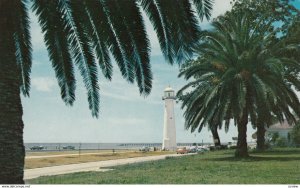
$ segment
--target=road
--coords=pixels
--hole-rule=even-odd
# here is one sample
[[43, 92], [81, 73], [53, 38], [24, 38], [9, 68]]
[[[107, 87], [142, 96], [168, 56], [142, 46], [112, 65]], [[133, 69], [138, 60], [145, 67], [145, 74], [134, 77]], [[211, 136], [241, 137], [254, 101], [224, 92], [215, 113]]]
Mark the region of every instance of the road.
[[[25, 159], [33, 159], [46, 158], [61, 157], [74, 156], [78, 156], [79, 154], [77, 153], [73, 153], [75, 154], [67, 154], [51, 155], [44, 155], [30, 156], [26, 156]], [[95, 153], [81, 153], [80, 156], [85, 155], [93, 155], [106, 154], [110, 154], [113, 152], [99, 152]], [[116, 152], [119, 153], [128, 153], [128, 151], [124, 152], [126, 151], [122, 152]]]
[[[184, 155], [173, 154], [170, 154], [166, 155], [153, 156], [139, 157], [131, 158], [112, 160], [93, 162], [91, 162], [76, 164], [65, 165], [48, 167], [38, 168], [32, 169], [28, 169], [24, 171], [24, 179], [26, 180], [36, 178], [42, 176], [47, 176], [63, 174], [79, 172], [90, 171], [105, 171], [110, 170], [112, 169], [107, 169], [107, 168], [107, 167], [111, 167], [120, 165], [129, 164], [148, 161], [152, 161], [165, 159], [168, 156], [179, 157], [177, 156], [182, 156]], [[106, 168], [106, 169], [101, 169], [102, 168]]]

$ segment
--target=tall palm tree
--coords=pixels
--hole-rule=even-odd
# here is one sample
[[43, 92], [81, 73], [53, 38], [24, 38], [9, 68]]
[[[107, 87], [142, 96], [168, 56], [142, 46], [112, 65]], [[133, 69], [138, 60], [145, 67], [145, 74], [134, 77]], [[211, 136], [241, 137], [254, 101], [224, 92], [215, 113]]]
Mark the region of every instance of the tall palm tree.
[[[299, 40], [299, 34], [297, 34], [297, 28], [299, 24], [299, 17], [300, 11], [295, 7], [288, 1], [272, 0], [266, 0], [258, 2], [250, 0], [237, 0], [234, 4], [231, 11], [226, 13], [225, 16], [228, 14], [232, 14], [232, 12], [239, 13], [246, 11], [253, 10], [249, 12], [254, 20], [252, 24], [256, 25], [259, 21], [260, 22], [264, 21], [265, 23], [270, 22], [277, 26], [276, 27], [277, 34], [281, 36], [281, 38], [285, 38], [285, 41], [289, 36], [289, 38], [294, 37], [293, 44], [297, 41], [295, 37], [298, 37], [298, 42]], [[256, 149], [259, 151], [263, 151], [265, 148], [265, 128], [276, 122], [276, 118], [268, 117], [266, 115], [262, 115], [258, 120], [253, 126], [253, 127], [257, 129], [257, 145]], [[299, 60], [299, 50], [294, 48], [292, 49], [285, 50], [285, 54], [280, 54], [287, 57], [297, 59]], [[293, 74], [299, 74], [293, 70], [288, 70], [286, 75]], [[277, 22], [281, 22], [283, 24], [278, 25]], [[274, 119], [274, 121], [271, 120]]]
[[[152, 85], [152, 75], [150, 63], [150, 46], [141, 12], [142, 8], [153, 25], [158, 37], [162, 52], [169, 63], [180, 62], [192, 54], [189, 50], [199, 38], [199, 33], [198, 19], [209, 18], [212, 7], [212, 0], [116, 0], [31, 0], [29, 4], [27, 0], [0, 0], [0, 151], [0, 184], [9, 183], [23, 183], [24, 155], [22, 109], [20, 97], [20, 92], [29, 97], [31, 62], [31, 47], [28, 11], [30, 3], [38, 19], [44, 35], [44, 41], [60, 87], [62, 100], [71, 107], [75, 99], [76, 79], [74, 73], [74, 66], [78, 66], [87, 91], [89, 106], [93, 117], [98, 117], [99, 105], [99, 93], [97, 63], [99, 65], [104, 77], [110, 80], [112, 76], [112, 65], [110, 57], [110, 52], [115, 60], [123, 76], [130, 84], [136, 81], [141, 95], [149, 95]], [[198, 14], [194, 13], [193, 3]]]
[[[275, 55], [277, 56], [289, 58], [297, 62], [300, 62], [300, 47], [299, 49], [300, 41], [300, 36], [299, 17], [295, 17], [292, 21], [288, 26], [286, 29], [285, 35], [281, 36], [281, 44], [279, 45], [283, 45], [287, 47], [279, 51], [277, 51]], [[265, 148], [265, 127], [269, 127], [272, 124], [276, 123], [276, 117], [275, 117], [271, 114], [265, 113], [273, 110], [271, 109], [260, 109], [260, 118], [258, 118], [256, 126], [257, 128], [257, 150], [262, 152]], [[291, 78], [299, 78], [299, 74], [298, 70], [293, 68], [289, 68], [289, 69], [284, 70], [283, 78], [289, 82], [290, 82]], [[281, 112], [286, 110], [286, 108], [282, 108], [281, 107], [277, 105], [277, 108], [281, 108]], [[284, 119], [279, 120], [282, 122], [283, 120]], [[294, 122], [289, 122], [291, 123], [296, 122], [292, 121]], [[279, 39], [274, 39], [277, 40]], [[298, 48], [297, 46], [298, 43]], [[277, 104], [272, 104], [275, 105]], [[274, 111], [273, 114], [275, 113]]]
[[286, 40], [274, 40], [275, 34], [271, 32], [272, 28], [270, 24], [262, 22], [255, 22], [258, 24], [253, 24], [253, 18], [246, 12], [236, 14], [234, 13], [225, 17], [221, 17], [212, 23], [214, 30], [203, 33], [203, 39], [196, 50], [198, 54], [198, 59], [188, 62], [181, 71], [179, 76], [183, 76], [187, 79], [193, 78], [192, 81], [182, 88], [181, 92], [188, 92], [187, 96], [191, 100], [184, 100], [183, 106], [187, 106], [185, 114], [189, 114], [186, 118], [187, 123], [191, 123], [195, 127], [201, 127], [213, 119], [217, 122], [225, 122], [225, 127], [228, 127], [232, 118], [238, 129], [238, 138], [237, 149], [235, 155], [238, 157], [248, 157], [247, 144], [247, 125], [249, 121], [254, 124], [265, 114], [269, 117], [273, 114], [280, 122], [286, 118], [290, 122], [295, 122], [296, 118], [291, 111], [292, 109], [298, 116], [300, 112], [298, 98], [291, 86], [299, 90], [300, 82], [298, 76], [294, 75], [287, 75], [285, 70], [294, 70], [299, 73], [300, 65], [296, 60], [282, 55], [283, 52], [290, 48], [299, 48], [298, 44], [290, 40], [288, 44]]
[[[186, 79], [193, 78], [196, 80], [190, 82], [177, 92], [177, 97], [182, 103], [181, 108], [185, 110], [184, 114], [185, 122], [185, 128], [191, 130], [191, 132], [198, 131], [200, 133], [204, 126], [208, 126], [208, 128], [211, 132], [214, 140], [215, 146], [221, 146], [220, 139], [218, 133], [218, 128], [222, 128], [222, 121], [219, 121], [219, 110], [218, 112], [219, 107], [217, 106], [212, 109], [205, 107], [206, 97], [202, 92], [207, 92], [209, 90], [203, 91], [208, 88], [213, 88], [216, 80], [207, 80], [204, 84], [200, 81], [207, 78], [206, 77], [210, 75], [203, 75], [199, 72], [195, 72], [191, 73], [186, 71], [194, 71], [190, 67], [197, 66], [197, 61], [190, 61], [182, 65], [179, 76], [185, 76]], [[200, 123], [202, 118], [206, 118], [202, 123]], [[225, 130], [228, 131], [228, 125]]]

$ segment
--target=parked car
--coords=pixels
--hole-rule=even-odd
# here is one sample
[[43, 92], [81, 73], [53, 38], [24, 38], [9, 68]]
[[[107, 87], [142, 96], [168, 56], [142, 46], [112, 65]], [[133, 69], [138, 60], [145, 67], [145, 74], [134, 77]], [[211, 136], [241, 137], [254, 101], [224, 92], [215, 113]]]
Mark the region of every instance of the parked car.
[[197, 148], [193, 148], [189, 150], [188, 153], [197, 153]]
[[203, 148], [197, 148], [196, 151], [197, 149], [197, 153], [205, 153], [203, 152], [208, 151]]
[[34, 146], [29, 148], [31, 149], [29, 150], [41, 150], [46, 149], [42, 146]]
[[145, 146], [143, 146], [143, 147], [139, 149], [139, 151], [148, 152], [150, 151], [150, 148]]
[[231, 143], [231, 142], [227, 145], [228, 149], [236, 149], [237, 147], [237, 143]]
[[210, 151], [210, 150], [209, 146], [200, 146], [199, 145], [198, 150], [202, 150], [203, 152]]
[[189, 152], [188, 148], [187, 150], [185, 146], [184, 148], [181, 148], [177, 149], [176, 153], [179, 154], [187, 154]]
[[75, 150], [75, 147], [73, 146], [63, 146], [63, 149], [66, 150]]

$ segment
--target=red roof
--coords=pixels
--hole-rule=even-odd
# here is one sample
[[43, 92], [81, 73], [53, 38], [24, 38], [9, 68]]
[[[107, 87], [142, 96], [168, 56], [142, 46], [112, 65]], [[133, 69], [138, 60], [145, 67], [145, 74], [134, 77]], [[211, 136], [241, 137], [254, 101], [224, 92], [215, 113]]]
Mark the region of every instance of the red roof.
[[283, 120], [285, 121], [281, 123], [279, 122], [270, 126], [268, 129], [268, 130], [273, 129], [271, 130], [275, 129], [278, 130], [291, 129], [295, 126], [293, 125], [289, 125], [287, 121], [288, 120]]

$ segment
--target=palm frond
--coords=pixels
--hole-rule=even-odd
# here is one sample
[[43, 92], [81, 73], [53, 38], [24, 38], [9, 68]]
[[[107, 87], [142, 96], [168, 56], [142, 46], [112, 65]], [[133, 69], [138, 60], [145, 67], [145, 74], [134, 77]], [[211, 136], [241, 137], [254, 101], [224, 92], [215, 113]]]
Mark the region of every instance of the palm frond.
[[87, 34], [87, 29], [84, 20], [82, 16], [84, 13], [79, 4], [74, 1], [60, 1], [58, 5], [59, 5], [59, 10], [62, 14], [65, 25], [68, 35], [68, 41], [70, 45], [70, 50], [75, 63], [78, 67], [82, 77], [83, 77], [83, 81], [87, 90], [88, 100], [89, 104], [89, 108], [92, 112], [92, 116], [98, 117], [99, 105], [99, 90], [97, 70], [97, 66], [96, 66], [94, 54], [90, 38]]
[[27, 0], [21, 0], [23, 1], [14, 2], [16, 3], [15, 10], [15, 15], [16, 30], [14, 35], [16, 51], [16, 59], [18, 66], [20, 70], [21, 76], [20, 88], [24, 96], [29, 96], [30, 84], [30, 77], [32, 62], [32, 53], [31, 55], [32, 50], [30, 32], [29, 17], [28, 15]]
[[171, 48], [169, 43], [172, 41], [170, 33], [170, 27], [168, 22], [164, 14], [162, 13], [160, 1], [154, 0], [140, 0], [141, 5], [152, 24], [154, 29], [156, 32], [161, 49], [164, 56], [168, 61], [168, 62], [172, 64], [174, 60], [174, 53]]
[[142, 6], [150, 20], [157, 34], [162, 51], [165, 57], [169, 63], [173, 63], [175, 61], [179, 63], [188, 58], [192, 56], [191, 48], [197, 43], [200, 37], [200, 29], [197, 20], [193, 11], [191, 7], [191, 3], [187, 0], [140, 0]]
[[211, 16], [211, 12], [213, 7], [212, 6], [214, 2], [213, 0], [193, 0], [194, 5], [196, 6], [197, 12], [202, 22], [204, 17], [205, 16], [207, 20], [209, 20]]
[[75, 99], [75, 95], [76, 81], [74, 75], [74, 71], [71, 54], [69, 50], [70, 48], [67, 38], [68, 34], [64, 26], [64, 21], [62, 18], [63, 14], [57, 9], [58, 5], [53, 1], [50, 2], [45, 0], [33, 0], [33, 9], [36, 13], [38, 17], [42, 30], [44, 34], [44, 39], [52, 65], [55, 71], [55, 72], [61, 92], [61, 96], [64, 102], [68, 105], [72, 105]]
[[86, 25], [89, 35], [92, 39], [91, 42], [93, 43], [93, 47], [96, 53], [99, 63], [99, 65], [105, 78], [109, 79], [110, 81], [112, 78], [112, 66], [108, 48], [111, 44], [108, 44], [109, 38], [111, 35], [111, 30], [104, 12], [102, 4], [98, 1], [93, 1], [86, 0], [82, 1], [78, 1], [75, 3], [78, 3], [83, 7], [85, 14], [82, 15], [85, 20]]
[[131, 47], [132, 50], [130, 59], [135, 71], [136, 78], [140, 91], [140, 93], [146, 95], [150, 93], [152, 86], [152, 74], [150, 64], [150, 44], [146, 32], [143, 19], [141, 13], [138, 8], [137, 4], [133, 1], [126, 2], [124, 1], [115, 2], [116, 7], [116, 11], [123, 12], [122, 22], [123, 22], [126, 30], [130, 39]]
[[124, 19], [124, 16], [122, 11], [118, 11], [118, 3], [115, 2], [117, 1], [103, 1], [103, 3], [102, 3], [112, 31], [117, 41], [117, 46], [121, 49], [121, 53], [123, 58], [123, 61], [117, 61], [119, 67], [121, 71], [125, 76], [126, 74], [126, 79], [131, 83], [133, 83], [136, 75], [135, 76], [135, 71], [134, 62], [132, 54], [134, 54], [134, 50], [131, 44], [131, 39], [126, 27], [125, 23], [123, 21], [119, 21]]

